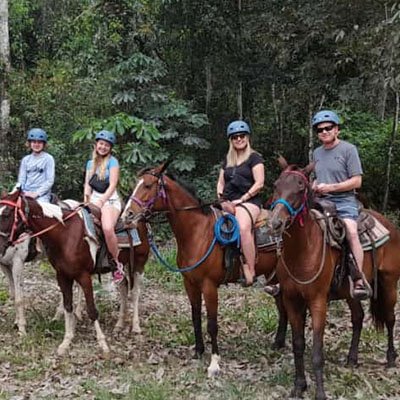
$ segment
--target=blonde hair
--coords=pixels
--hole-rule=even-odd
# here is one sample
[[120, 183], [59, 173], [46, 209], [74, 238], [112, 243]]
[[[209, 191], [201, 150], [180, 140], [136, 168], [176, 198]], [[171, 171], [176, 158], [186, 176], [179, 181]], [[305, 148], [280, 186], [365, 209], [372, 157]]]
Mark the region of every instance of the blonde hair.
[[96, 150], [96, 146], [95, 146], [92, 153], [92, 162], [93, 160], [92, 167], [90, 172], [90, 176], [92, 176], [98, 169], [98, 174], [97, 174], [100, 180], [105, 180], [106, 169], [107, 167], [108, 162], [111, 157], [111, 150], [110, 153], [106, 156], [102, 156], [98, 154]]
[[[238, 165], [238, 155], [237, 151], [233, 145], [232, 139], [230, 139], [229, 142], [229, 149], [226, 158], [226, 166], [229, 167], [233, 167]], [[247, 160], [253, 152], [255, 152], [252, 148], [250, 143], [250, 139], [247, 135], [248, 139], [248, 143], [245, 149], [243, 155], [243, 159], [241, 156], [241, 163]]]

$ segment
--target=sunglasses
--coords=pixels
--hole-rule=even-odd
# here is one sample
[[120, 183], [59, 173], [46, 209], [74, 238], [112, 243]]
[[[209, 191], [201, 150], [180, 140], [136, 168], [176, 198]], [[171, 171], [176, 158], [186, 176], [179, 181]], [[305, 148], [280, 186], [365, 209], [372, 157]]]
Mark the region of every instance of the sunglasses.
[[331, 125], [324, 127], [320, 128], [316, 128], [316, 132], [319, 134], [325, 132], [323, 131], [330, 132], [334, 129], [334, 127], [337, 125]]
[[242, 134], [238, 134], [231, 136], [231, 139], [234, 140], [243, 139], [248, 135], [243, 133]]

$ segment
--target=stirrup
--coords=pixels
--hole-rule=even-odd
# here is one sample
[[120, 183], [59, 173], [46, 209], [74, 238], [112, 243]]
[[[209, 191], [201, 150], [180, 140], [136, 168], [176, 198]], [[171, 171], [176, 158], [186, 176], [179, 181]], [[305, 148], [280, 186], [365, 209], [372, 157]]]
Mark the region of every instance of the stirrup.
[[351, 297], [357, 300], [365, 300], [371, 297], [372, 297], [373, 293], [372, 289], [365, 277], [364, 273], [360, 274], [362, 275], [363, 287], [355, 287], [354, 283], [350, 276], [349, 277], [350, 293]]
[[270, 284], [265, 286], [264, 288], [264, 292], [274, 297], [276, 297], [280, 292], [280, 285], [279, 283], [277, 284]]

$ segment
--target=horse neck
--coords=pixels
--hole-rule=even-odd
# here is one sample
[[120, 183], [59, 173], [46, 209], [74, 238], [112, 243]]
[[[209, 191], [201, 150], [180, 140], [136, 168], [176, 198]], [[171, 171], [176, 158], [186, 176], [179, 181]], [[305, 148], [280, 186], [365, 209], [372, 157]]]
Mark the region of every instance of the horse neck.
[[199, 236], [201, 236], [203, 240], [208, 228], [208, 229], [214, 225], [212, 222], [213, 216], [204, 214], [201, 208], [196, 208], [185, 210], [178, 210], [187, 207], [196, 207], [200, 205], [198, 201], [190, 194], [176, 183], [170, 180], [168, 181], [167, 192], [168, 212], [167, 217], [179, 245], [199, 240]]
[[296, 219], [287, 231], [288, 234], [283, 236], [283, 240], [286, 254], [289, 251], [300, 256], [312, 250], [315, 254], [319, 254], [319, 250], [322, 250], [323, 234], [318, 224], [311, 216], [310, 212], [304, 212], [301, 217], [297, 217]]

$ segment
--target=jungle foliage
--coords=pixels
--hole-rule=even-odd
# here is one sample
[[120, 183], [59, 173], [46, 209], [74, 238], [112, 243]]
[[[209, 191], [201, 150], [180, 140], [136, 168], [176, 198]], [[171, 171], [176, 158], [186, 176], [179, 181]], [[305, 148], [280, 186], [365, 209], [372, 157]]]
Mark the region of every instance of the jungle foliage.
[[90, 155], [94, 132], [101, 128], [114, 129], [118, 136], [116, 153], [122, 164], [121, 190], [126, 194], [138, 169], [172, 157], [177, 171], [194, 182], [203, 197], [213, 198], [218, 166], [226, 151], [225, 127], [230, 120], [243, 116], [252, 126], [254, 147], [265, 157], [267, 174], [266, 197], [277, 174], [276, 154], [281, 153], [291, 162], [307, 164], [310, 148], [317, 145], [315, 136], [310, 133], [310, 115], [321, 107], [334, 108], [343, 119], [342, 136], [359, 146], [365, 172], [363, 189], [374, 207], [381, 208], [385, 187], [389, 188], [389, 208], [397, 209], [400, 195], [400, 162], [398, 133], [394, 127], [400, 81], [400, 2], [379, 0], [324, 0], [316, 2], [297, 0], [256, 0], [249, 2], [221, 0], [57, 0], [13, 0], [9, 4], [11, 60], [12, 70], [6, 77], [11, 101], [11, 125], [7, 144], [10, 176], [2, 176], [2, 186], [11, 185], [15, 179], [27, 129], [34, 126], [44, 127], [51, 136], [49, 151], [55, 156], [57, 167], [56, 191], [64, 197], [81, 198], [84, 163]]

